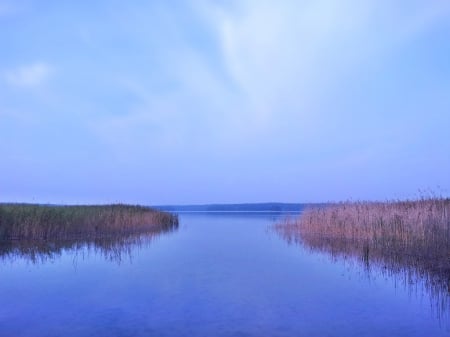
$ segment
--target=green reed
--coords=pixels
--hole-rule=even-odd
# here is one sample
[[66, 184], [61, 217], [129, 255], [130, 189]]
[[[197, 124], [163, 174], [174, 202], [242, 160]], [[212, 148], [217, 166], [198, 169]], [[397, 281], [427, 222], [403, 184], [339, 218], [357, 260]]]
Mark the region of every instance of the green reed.
[[137, 233], [166, 231], [179, 225], [177, 216], [155, 210], [148, 207], [118, 204], [95, 206], [61, 206], [26, 204], [0, 204], [0, 240], [4, 241], [19, 240], [55, 240], [85, 238], [97, 238]]

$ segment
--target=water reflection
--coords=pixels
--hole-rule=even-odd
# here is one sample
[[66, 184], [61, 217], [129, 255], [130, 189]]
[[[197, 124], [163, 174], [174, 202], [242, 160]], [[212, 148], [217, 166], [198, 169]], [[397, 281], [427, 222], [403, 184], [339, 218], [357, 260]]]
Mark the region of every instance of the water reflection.
[[14, 240], [6, 240], [0, 241], [0, 261], [4, 262], [8, 261], [13, 262], [19, 259], [25, 260], [33, 264], [46, 262], [58, 258], [65, 252], [71, 253], [76, 257], [84, 257], [93, 254], [102, 256], [106, 260], [121, 264], [123, 260], [132, 258], [132, 251], [138, 248], [150, 245], [156, 239], [161, 235], [171, 233], [178, 230], [178, 225], [175, 226], [158, 231], [136, 234], [108, 236], [93, 238], [66, 240], [40, 240], [36, 241]]
[[380, 276], [392, 278], [396, 284], [406, 287], [409, 293], [423, 298], [424, 296], [429, 299], [431, 309], [438, 319], [448, 325], [450, 324], [450, 271], [439, 268], [431, 268], [422, 264], [414, 257], [406, 256], [382, 249], [375, 249], [363, 241], [347, 240], [315, 234], [303, 235], [293, 226], [289, 226], [290, 221], [289, 219], [277, 224], [272, 229], [289, 244], [300, 245], [312, 252], [325, 254], [335, 262], [344, 263], [348, 266], [358, 268], [364, 271], [365, 276], [370, 279]]
[[[0, 336], [142, 336], [326, 336], [448, 336], [450, 330], [441, 327], [428, 313], [427, 303], [423, 304], [414, 298], [409, 300], [403, 289], [395, 290], [391, 281], [376, 286], [352, 277], [342, 277], [340, 265], [329, 263], [328, 259], [298, 247], [290, 247], [276, 237], [265, 232], [272, 222], [281, 220], [278, 215], [212, 216], [201, 213], [180, 216], [180, 227], [176, 235], [160, 236], [157, 243], [151, 240], [150, 247], [137, 248], [130, 246], [133, 256], [133, 264], [126, 261], [118, 266], [97, 255], [86, 256], [73, 268], [72, 255], [63, 250], [62, 257], [48, 263], [32, 265], [20, 260], [10, 264], [0, 264]], [[127, 253], [120, 249], [122, 260], [128, 258]], [[115, 257], [114, 250], [106, 249]], [[79, 255], [87, 251], [83, 247]], [[350, 276], [358, 274], [352, 270]]]

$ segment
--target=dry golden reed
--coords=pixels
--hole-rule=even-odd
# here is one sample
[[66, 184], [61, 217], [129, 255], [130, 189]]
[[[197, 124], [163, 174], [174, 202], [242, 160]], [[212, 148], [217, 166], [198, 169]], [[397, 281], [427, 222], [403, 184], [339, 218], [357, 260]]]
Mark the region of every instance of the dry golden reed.
[[450, 199], [440, 198], [426, 198], [418, 200], [408, 201], [376, 202], [347, 202], [312, 208], [305, 210], [296, 220], [288, 219], [284, 222], [276, 225], [277, 231], [288, 241], [301, 243], [312, 249], [328, 252], [333, 255], [358, 256], [366, 263], [375, 263], [395, 271], [403, 270], [425, 278], [429, 284], [439, 286], [443, 292], [450, 290]]

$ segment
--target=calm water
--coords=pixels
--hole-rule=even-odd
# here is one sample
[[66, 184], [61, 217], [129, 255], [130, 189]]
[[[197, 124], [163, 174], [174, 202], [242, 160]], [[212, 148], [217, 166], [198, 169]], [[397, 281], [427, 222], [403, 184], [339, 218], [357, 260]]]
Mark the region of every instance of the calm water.
[[268, 228], [276, 219], [275, 215], [241, 214], [224, 215], [214, 214], [180, 214], [180, 227], [178, 231], [160, 236], [152, 241], [125, 247], [124, 251], [109, 254], [102, 250], [82, 248], [75, 251], [68, 249], [34, 264], [28, 257], [15, 257], [11, 254], [0, 261], [0, 336], [390, 336], [450, 336], [450, 327], [436, 318], [436, 313], [430, 309], [430, 300], [419, 291], [411, 294], [411, 287], [405, 287], [394, 278], [374, 274], [369, 278], [361, 267], [340, 261], [334, 261], [325, 254], [316, 253], [297, 245], [289, 245]]

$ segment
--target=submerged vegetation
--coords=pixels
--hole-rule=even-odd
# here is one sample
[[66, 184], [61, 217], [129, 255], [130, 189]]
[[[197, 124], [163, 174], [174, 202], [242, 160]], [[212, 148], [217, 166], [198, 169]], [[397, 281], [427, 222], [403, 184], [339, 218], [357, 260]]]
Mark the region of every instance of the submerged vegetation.
[[0, 241], [9, 242], [20, 240], [25, 241], [34, 240], [32, 241], [91, 239], [95, 239], [143, 233], [155, 233], [170, 230], [179, 225], [177, 216], [147, 207], [117, 204], [113, 205], [89, 206], [60, 206], [25, 204], [0, 204]]
[[416, 281], [423, 282], [437, 302], [438, 309], [449, 310], [450, 284], [450, 199], [438, 198], [430, 198], [412, 201], [378, 202], [351, 202], [334, 204], [324, 207], [311, 208], [306, 210], [295, 220], [289, 219], [276, 225], [276, 229], [286, 240], [303, 244], [311, 249], [329, 253], [334, 257], [356, 257], [368, 268], [372, 265], [377, 265], [387, 272], [402, 275], [407, 283], [412, 284]]

